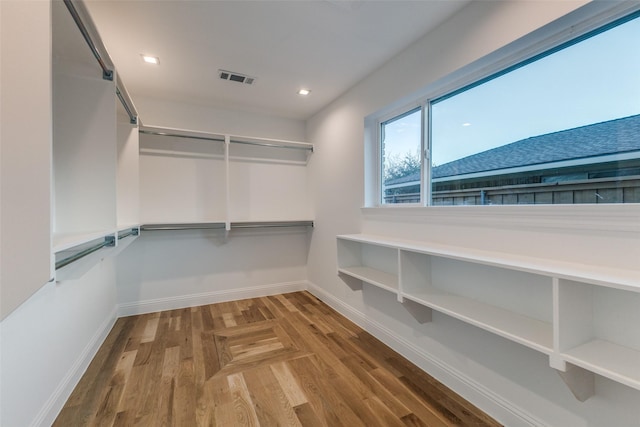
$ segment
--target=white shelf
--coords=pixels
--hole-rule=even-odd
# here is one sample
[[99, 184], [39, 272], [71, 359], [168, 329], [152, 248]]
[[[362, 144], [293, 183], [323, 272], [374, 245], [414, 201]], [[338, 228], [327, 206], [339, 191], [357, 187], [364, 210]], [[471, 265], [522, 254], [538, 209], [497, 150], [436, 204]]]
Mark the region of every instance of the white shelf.
[[339, 235], [340, 239], [391, 247], [398, 247], [409, 251], [503, 268], [563, 279], [636, 292], [640, 292], [640, 274], [638, 270], [626, 269], [616, 269], [590, 264], [582, 264], [565, 262], [549, 259], [521, 256], [501, 252], [485, 251], [435, 243], [413, 241], [366, 234], [358, 234], [354, 235]]
[[57, 253], [91, 241], [103, 238], [107, 236], [115, 236], [115, 230], [102, 230], [83, 233], [53, 233], [53, 245], [52, 249], [53, 253]]
[[604, 340], [596, 339], [574, 348], [562, 354], [562, 356], [566, 361], [603, 376], [626, 385], [635, 389], [640, 390], [640, 351], [612, 343]]
[[[609, 268], [458, 247], [427, 242], [396, 239], [371, 235], [337, 235], [337, 259], [340, 272], [395, 293], [408, 311], [421, 323], [432, 320], [432, 309], [548, 355], [552, 367], [561, 370], [561, 377], [579, 400], [583, 401], [593, 395], [593, 375], [597, 374], [640, 391], [640, 342], [637, 335], [626, 329], [640, 322], [640, 275], [637, 270]], [[395, 272], [389, 274], [380, 270]], [[566, 367], [564, 361], [573, 367]]]
[[355, 266], [351, 267], [347, 267], [339, 268], [339, 272], [363, 281], [370, 284], [394, 293], [398, 293], [398, 277], [394, 275], [369, 267], [362, 266]]
[[446, 293], [425, 292], [421, 293], [403, 294], [403, 297], [430, 308], [458, 319], [546, 354], [551, 354], [553, 350], [553, 331], [552, 324], [521, 315], [517, 313], [467, 298]]

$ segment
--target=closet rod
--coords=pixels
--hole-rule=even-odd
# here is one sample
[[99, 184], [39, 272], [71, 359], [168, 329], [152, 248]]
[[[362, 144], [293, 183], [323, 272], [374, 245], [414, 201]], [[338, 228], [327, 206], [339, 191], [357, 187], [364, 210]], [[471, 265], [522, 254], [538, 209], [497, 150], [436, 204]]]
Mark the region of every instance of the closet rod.
[[205, 137], [188, 135], [178, 134], [166, 132], [153, 131], [141, 129], [140, 128], [139, 132], [145, 134], [153, 135], [166, 136], [185, 138], [201, 140], [221, 142], [225, 142], [225, 138], [219, 139], [221, 138]]
[[138, 117], [133, 113], [132, 109], [128, 104], [123, 95], [117, 85], [116, 87], [116, 94], [118, 98], [122, 104], [128, 115], [130, 119], [130, 123], [134, 125], [138, 124]]
[[231, 139], [230, 142], [233, 143], [249, 145], [260, 146], [280, 148], [295, 149], [304, 150], [313, 152], [313, 146], [296, 146], [283, 144], [279, 144], [262, 142], [247, 141], [241, 140], [237, 140]]
[[114, 76], [113, 70], [109, 69], [104, 61], [101, 56], [96, 46], [76, 9], [71, 0], [64, 0], [64, 3], [69, 11], [72, 17], [93, 54], [103, 71], [103, 78], [106, 80], [113, 80]]
[[189, 224], [185, 223], [165, 223], [161, 224], [146, 224], [141, 226], [139, 230], [146, 231], [153, 231], [160, 230], [158, 231], [181, 230], [194, 230], [217, 229], [225, 229], [225, 223], [193, 223]]
[[55, 269], [57, 270], [70, 264], [105, 247], [111, 246], [115, 246], [115, 238], [112, 236], [105, 236], [104, 241], [91, 247], [77, 253], [69, 257], [63, 259], [55, 263]]
[[285, 227], [313, 227], [315, 222], [311, 221], [269, 221], [267, 222], [232, 222], [230, 225], [231, 229], [252, 228], [262, 228]]
[[121, 240], [125, 238], [134, 235], [132, 236], [136, 236], [139, 234], [137, 229], [133, 228], [135, 229], [128, 230], [127, 232], [118, 235], [118, 240]]

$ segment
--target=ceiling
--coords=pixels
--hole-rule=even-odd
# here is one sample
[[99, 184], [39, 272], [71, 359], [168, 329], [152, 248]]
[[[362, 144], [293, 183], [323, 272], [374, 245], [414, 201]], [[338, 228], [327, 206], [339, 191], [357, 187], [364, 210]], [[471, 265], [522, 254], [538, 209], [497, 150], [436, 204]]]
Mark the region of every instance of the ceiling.
[[[305, 0], [291, 1], [139, 0], [85, 0], [86, 5], [122, 79], [135, 103], [136, 97], [146, 97], [271, 115], [295, 119], [307, 119], [464, 6], [470, 0], [373, 1]], [[220, 80], [218, 69], [241, 73], [257, 78], [252, 85]], [[160, 65], [152, 65], [142, 62], [141, 53], [159, 57]], [[305, 97], [296, 94], [300, 88], [308, 88], [312, 92]]]

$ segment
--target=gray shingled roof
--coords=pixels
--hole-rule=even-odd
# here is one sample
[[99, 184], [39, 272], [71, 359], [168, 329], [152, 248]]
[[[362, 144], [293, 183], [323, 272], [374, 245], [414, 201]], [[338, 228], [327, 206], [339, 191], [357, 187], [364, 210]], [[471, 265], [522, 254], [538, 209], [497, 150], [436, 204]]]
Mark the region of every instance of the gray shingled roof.
[[[539, 165], [561, 161], [587, 158], [625, 152], [640, 151], [640, 114], [629, 117], [598, 123], [528, 138], [459, 159], [433, 168], [432, 173], [432, 178], [437, 178], [506, 169], [515, 167]], [[419, 180], [419, 173], [385, 182], [389, 185]]]

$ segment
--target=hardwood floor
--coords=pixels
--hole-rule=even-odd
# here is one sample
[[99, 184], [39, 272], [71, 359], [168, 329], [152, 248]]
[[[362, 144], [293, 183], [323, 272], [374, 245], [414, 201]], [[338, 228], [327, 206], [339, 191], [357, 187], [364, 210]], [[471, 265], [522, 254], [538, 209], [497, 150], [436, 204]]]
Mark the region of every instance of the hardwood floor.
[[55, 426], [322, 426], [495, 426], [499, 424], [307, 292], [293, 293], [129, 317], [119, 319], [56, 420]]

